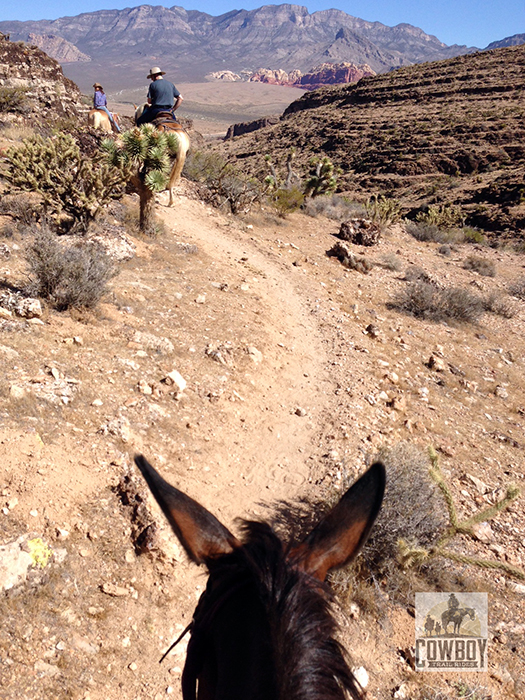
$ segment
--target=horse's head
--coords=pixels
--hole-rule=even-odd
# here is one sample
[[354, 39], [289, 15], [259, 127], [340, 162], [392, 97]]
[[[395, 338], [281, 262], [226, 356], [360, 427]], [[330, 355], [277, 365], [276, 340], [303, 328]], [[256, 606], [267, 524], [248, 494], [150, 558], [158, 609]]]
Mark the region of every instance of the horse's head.
[[197, 564], [206, 564], [210, 574], [207, 587], [195, 611], [182, 682], [184, 700], [316, 700], [343, 700], [349, 691], [354, 698], [360, 698], [360, 690], [347, 664], [344, 651], [335, 638], [336, 624], [331, 613], [331, 596], [323, 581], [330, 570], [344, 565], [354, 558], [365, 541], [381, 506], [385, 483], [385, 469], [377, 462], [348, 490], [338, 503], [299, 544], [293, 546], [283, 543], [267, 523], [245, 522], [243, 538], [238, 539], [204, 507], [166, 482], [142, 456], [136, 456], [135, 461], [189, 557]]

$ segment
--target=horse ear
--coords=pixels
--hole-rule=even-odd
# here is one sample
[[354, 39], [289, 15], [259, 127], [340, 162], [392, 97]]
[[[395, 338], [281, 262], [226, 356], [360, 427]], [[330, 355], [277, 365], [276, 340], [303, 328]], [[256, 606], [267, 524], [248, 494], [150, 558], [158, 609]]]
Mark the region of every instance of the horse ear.
[[205, 563], [219, 556], [232, 552], [241, 543], [210, 512], [194, 500], [166, 482], [142, 455], [136, 455], [135, 462], [145, 479], [150, 489], [188, 555], [197, 564]]
[[381, 507], [386, 480], [384, 464], [377, 462], [348, 490], [338, 503], [317, 525], [303, 541], [291, 551], [290, 555], [302, 570], [324, 582], [329, 569], [340, 567], [352, 560], [357, 554], [365, 542]]

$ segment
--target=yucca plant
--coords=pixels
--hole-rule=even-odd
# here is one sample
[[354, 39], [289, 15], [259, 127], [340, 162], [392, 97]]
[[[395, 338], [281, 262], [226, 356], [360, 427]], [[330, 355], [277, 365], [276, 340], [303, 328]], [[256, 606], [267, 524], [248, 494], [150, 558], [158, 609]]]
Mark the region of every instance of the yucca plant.
[[156, 229], [155, 222], [155, 194], [167, 188], [171, 169], [171, 158], [176, 154], [178, 146], [178, 139], [176, 135], [157, 131], [153, 125], [145, 124], [140, 127], [136, 127], [124, 133], [117, 141], [108, 138], [102, 142], [102, 148], [106, 152], [109, 163], [119, 168], [138, 193], [140, 205], [140, 219], [139, 226], [141, 231], [149, 235], [153, 235]]

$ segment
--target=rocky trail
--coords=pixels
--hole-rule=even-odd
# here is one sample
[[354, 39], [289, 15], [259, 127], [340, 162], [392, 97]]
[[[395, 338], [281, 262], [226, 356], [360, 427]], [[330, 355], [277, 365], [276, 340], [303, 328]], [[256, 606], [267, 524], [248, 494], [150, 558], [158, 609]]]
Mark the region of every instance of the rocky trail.
[[[159, 205], [165, 229], [155, 240], [128, 239], [135, 254], [124, 262], [97, 314], [44, 312], [25, 319], [5, 297], [0, 304], [0, 352], [5, 370], [0, 389], [0, 498], [3, 547], [17, 541], [43, 567], [21, 568], [0, 600], [0, 699], [146, 700], [179, 696], [185, 645], [183, 641], [160, 666], [159, 657], [189, 621], [206, 576], [187, 561], [132, 467], [132, 454], [142, 451], [166, 478], [207, 507], [235, 532], [235, 518], [265, 518], [277, 502], [332, 497], [343, 482], [354, 478], [378, 449], [407, 440], [425, 449], [431, 442], [438, 450], [461, 509], [467, 513], [492, 499], [510, 480], [523, 484], [523, 440], [525, 392], [522, 382], [524, 301], [513, 299], [517, 313], [510, 319], [486, 313], [479, 325], [458, 327], [415, 320], [388, 305], [405, 284], [404, 271], [417, 265], [443, 281], [501, 293], [523, 274], [523, 257], [507, 250], [482, 249], [481, 254], [496, 263], [498, 275], [489, 279], [461, 267], [468, 250], [459, 247], [450, 259], [438, 254], [436, 245], [415, 242], [399, 226], [386, 233], [378, 246], [363, 252], [376, 264], [368, 275], [349, 270], [327, 255], [339, 226], [331, 220], [295, 214], [280, 222], [264, 211], [241, 218], [227, 216], [195, 199], [190, 183], [182, 182], [174, 209]], [[343, 637], [358, 665], [368, 670], [370, 698], [390, 698], [405, 683], [404, 697], [415, 697], [424, 686], [455, 688], [456, 678], [416, 678], [403, 654], [413, 643], [414, 621], [407, 610], [394, 605], [377, 621], [363, 609], [344, 622]], [[523, 590], [503, 574], [480, 574], [481, 586], [490, 585], [494, 596], [490, 673], [477, 680], [494, 698], [518, 697], [525, 687], [525, 670], [516, 645], [524, 619]], [[493, 523], [489, 541], [470, 545], [478, 553], [525, 565], [523, 509], [519, 501]], [[14, 279], [23, 272], [24, 240], [7, 239], [1, 275]], [[442, 362], [429, 366], [431, 354]]]

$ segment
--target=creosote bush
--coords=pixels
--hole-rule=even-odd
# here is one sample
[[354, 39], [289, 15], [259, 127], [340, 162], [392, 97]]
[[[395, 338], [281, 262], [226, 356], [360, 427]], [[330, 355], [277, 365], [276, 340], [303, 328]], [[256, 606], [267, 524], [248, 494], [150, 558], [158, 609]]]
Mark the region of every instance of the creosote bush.
[[33, 229], [34, 237], [26, 252], [26, 257], [32, 282], [30, 292], [48, 300], [57, 310], [64, 310], [72, 307], [93, 309], [99, 302], [107, 291], [107, 284], [117, 273], [111, 259], [101, 248], [82, 239], [76, 239], [75, 244], [67, 247], [45, 224], [39, 229]]
[[303, 203], [305, 198], [301, 190], [295, 187], [289, 188], [291, 189], [281, 188], [275, 190], [268, 195], [268, 200], [280, 218], [286, 218], [286, 215], [299, 209]]
[[217, 207], [228, 207], [234, 214], [248, 212], [255, 202], [261, 200], [263, 189], [260, 182], [253, 178], [247, 176], [232, 163], [225, 160], [221, 155], [211, 152], [197, 151], [193, 153], [191, 151], [185, 164], [184, 173], [187, 178], [195, 182], [203, 184], [207, 190], [208, 194], [202, 193], [204, 198]]
[[394, 306], [403, 310], [413, 316], [433, 321], [452, 321], [472, 323], [477, 321], [485, 309], [483, 300], [468, 290], [460, 288], [439, 288], [425, 282], [417, 282], [407, 285], [394, 302]]
[[463, 268], [469, 270], [476, 272], [482, 276], [495, 277], [496, 275], [496, 267], [494, 262], [483, 257], [474, 255], [470, 255], [463, 261]]

